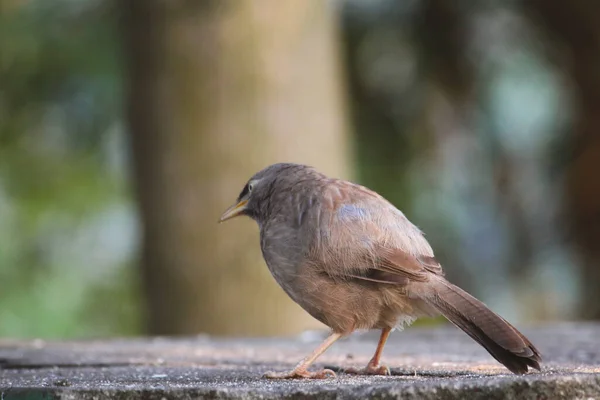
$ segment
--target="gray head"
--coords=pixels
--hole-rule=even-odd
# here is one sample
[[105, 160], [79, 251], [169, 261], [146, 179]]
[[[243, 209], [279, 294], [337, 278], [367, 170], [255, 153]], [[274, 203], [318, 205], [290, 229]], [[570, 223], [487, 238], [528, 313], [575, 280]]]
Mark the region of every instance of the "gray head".
[[273, 210], [273, 201], [279, 195], [283, 194], [297, 183], [301, 181], [306, 182], [306, 178], [315, 178], [322, 175], [309, 166], [291, 163], [278, 163], [267, 167], [253, 175], [247, 182], [240, 193], [235, 204], [230, 207], [224, 212], [218, 222], [222, 222], [240, 215], [245, 215], [250, 217], [259, 222], [264, 221], [268, 218]]

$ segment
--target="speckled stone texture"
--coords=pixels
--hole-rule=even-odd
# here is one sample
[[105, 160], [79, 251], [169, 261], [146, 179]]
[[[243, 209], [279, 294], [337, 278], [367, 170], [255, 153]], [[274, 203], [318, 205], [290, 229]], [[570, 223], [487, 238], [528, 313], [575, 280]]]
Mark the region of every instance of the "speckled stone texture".
[[[111, 398], [126, 399], [198, 398], [219, 399], [362, 399], [366, 398], [413, 399], [600, 399], [600, 324], [562, 324], [522, 330], [543, 353], [543, 371], [520, 376], [512, 375], [463, 333], [452, 327], [431, 329], [415, 328], [393, 333], [384, 353], [383, 361], [391, 368], [392, 376], [378, 377], [358, 377], [339, 373], [337, 378], [317, 381], [297, 380], [275, 381], [260, 378], [265, 371], [288, 369], [309, 352], [326, 336], [326, 332], [308, 333], [289, 339], [216, 339], [207, 337], [55, 342], [0, 340], [0, 390], [2, 399], [31, 399], [74, 398], [95, 399]], [[361, 366], [367, 362], [375, 348], [378, 333], [370, 332], [352, 336], [335, 344], [316, 364], [314, 368], [326, 366], [336, 370], [350, 366]]]

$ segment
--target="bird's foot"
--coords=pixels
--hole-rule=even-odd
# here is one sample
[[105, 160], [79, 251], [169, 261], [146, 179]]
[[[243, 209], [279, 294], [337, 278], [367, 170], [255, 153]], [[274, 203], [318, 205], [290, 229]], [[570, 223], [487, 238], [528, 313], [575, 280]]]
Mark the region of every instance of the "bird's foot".
[[324, 369], [319, 371], [311, 372], [305, 369], [296, 369], [290, 372], [279, 373], [273, 372], [268, 372], [262, 376], [267, 379], [318, 379], [335, 378], [336, 376], [335, 372], [329, 369]]
[[359, 375], [391, 375], [390, 371], [388, 367], [384, 365], [373, 364], [369, 363], [366, 367], [358, 369], [356, 368], [348, 368], [343, 371], [348, 374]]

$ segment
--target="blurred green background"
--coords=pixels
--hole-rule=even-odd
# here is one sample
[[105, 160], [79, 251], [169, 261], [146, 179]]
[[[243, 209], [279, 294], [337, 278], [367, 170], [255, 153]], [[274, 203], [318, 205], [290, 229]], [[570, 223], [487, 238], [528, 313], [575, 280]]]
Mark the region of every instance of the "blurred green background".
[[179, 1], [141, 0], [0, 0], [0, 337], [94, 337], [115, 335], [212, 333], [226, 335], [287, 334], [318, 326], [277, 289], [260, 257], [257, 228], [250, 221], [216, 225], [219, 214], [233, 201], [249, 176], [273, 161], [306, 162], [334, 175], [353, 179], [385, 195], [425, 232], [451, 279], [507, 318], [518, 323], [600, 318], [600, 2], [548, 0], [480, 1], [410, 0]]

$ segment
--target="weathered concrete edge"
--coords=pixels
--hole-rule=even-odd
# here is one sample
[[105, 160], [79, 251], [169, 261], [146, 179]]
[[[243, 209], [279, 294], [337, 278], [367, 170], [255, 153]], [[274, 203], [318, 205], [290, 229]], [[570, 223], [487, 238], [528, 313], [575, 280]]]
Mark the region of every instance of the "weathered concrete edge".
[[140, 399], [158, 400], [173, 398], [186, 400], [191, 399], [263, 400], [278, 399], [361, 399], [367, 398], [378, 399], [446, 399], [450, 400], [459, 399], [551, 399], [600, 398], [600, 374], [590, 374], [586, 373], [567, 376], [548, 376], [533, 380], [529, 379], [508, 380], [491, 378], [483, 381], [476, 379], [470, 381], [442, 380], [435, 382], [390, 383], [366, 384], [358, 386], [346, 386], [342, 383], [336, 387], [332, 385], [293, 386], [284, 385], [271, 387], [268, 391], [257, 388], [222, 388], [208, 387], [204, 388], [142, 389], [110, 389], [96, 390], [60, 388], [2, 388], [2, 400], [19, 399], [50, 399], [71, 400], [77, 399], [90, 400], [113, 399], [120, 400], [131, 399], [135, 400]]

